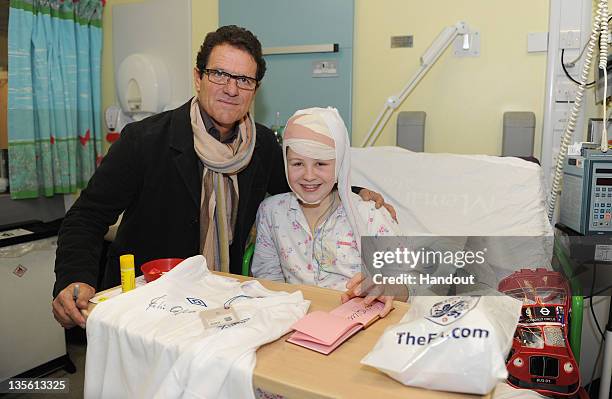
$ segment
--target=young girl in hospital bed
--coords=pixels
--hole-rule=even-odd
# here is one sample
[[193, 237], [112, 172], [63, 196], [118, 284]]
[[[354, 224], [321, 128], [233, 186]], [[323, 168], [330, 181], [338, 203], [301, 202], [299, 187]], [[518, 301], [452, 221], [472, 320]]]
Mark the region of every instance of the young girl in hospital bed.
[[[373, 203], [361, 200], [359, 196], [351, 192], [350, 175], [350, 149], [347, 129], [337, 110], [332, 108], [312, 108], [298, 111], [289, 119], [284, 133], [283, 148], [286, 175], [292, 192], [269, 197], [260, 205], [257, 216], [257, 240], [252, 265], [253, 277], [299, 284], [307, 284], [339, 290], [349, 289], [343, 296], [343, 302], [358, 294], [361, 279], [360, 236], [374, 236], [395, 235], [395, 223], [385, 208], [376, 209]], [[380, 316], [386, 315], [391, 309], [393, 296], [377, 296], [386, 305]], [[366, 304], [376, 299], [375, 295], [367, 297]]]

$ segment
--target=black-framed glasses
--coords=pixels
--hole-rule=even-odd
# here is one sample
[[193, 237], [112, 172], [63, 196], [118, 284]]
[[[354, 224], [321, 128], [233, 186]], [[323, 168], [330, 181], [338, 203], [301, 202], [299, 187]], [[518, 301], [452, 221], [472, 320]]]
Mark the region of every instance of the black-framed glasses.
[[204, 69], [203, 73], [207, 75], [209, 82], [221, 85], [225, 85], [229, 83], [231, 79], [235, 80], [238, 88], [245, 90], [252, 90], [256, 89], [259, 83], [257, 79], [251, 77], [239, 75], [234, 75], [221, 70], [213, 69]]

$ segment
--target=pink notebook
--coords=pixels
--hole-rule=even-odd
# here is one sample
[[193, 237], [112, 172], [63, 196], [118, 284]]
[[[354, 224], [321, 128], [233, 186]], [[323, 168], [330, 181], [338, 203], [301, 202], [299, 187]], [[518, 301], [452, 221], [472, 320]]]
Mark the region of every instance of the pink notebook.
[[376, 301], [367, 307], [363, 305], [364, 298], [355, 298], [329, 312], [319, 311], [312, 312], [296, 322], [291, 328], [297, 331], [289, 337], [287, 341], [324, 354], [329, 354], [358, 331], [367, 327], [379, 318], [379, 314], [385, 306], [382, 302]]

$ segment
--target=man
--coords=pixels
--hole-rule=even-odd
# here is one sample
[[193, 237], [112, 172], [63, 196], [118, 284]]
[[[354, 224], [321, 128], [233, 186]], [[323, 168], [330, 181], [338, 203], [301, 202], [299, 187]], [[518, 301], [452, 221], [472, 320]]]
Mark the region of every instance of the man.
[[[276, 194], [289, 191], [284, 172], [282, 152], [270, 130], [252, 121], [248, 112], [266, 68], [259, 41], [250, 31], [236, 26], [226, 26], [208, 34], [198, 53], [194, 77], [196, 97], [177, 109], [159, 114], [126, 126], [117, 142], [113, 145], [75, 204], [67, 213], [59, 233], [55, 270], [56, 274], [53, 307], [54, 318], [64, 327], [85, 326], [85, 319], [81, 313], [94, 293], [99, 271], [99, 261], [104, 234], [123, 211], [123, 217], [115, 238], [107, 253], [107, 262], [102, 281], [102, 289], [119, 284], [119, 255], [134, 254], [137, 265], [158, 258], [184, 258], [204, 253], [210, 267], [219, 270], [240, 273], [244, 247], [259, 205], [267, 193]], [[382, 197], [365, 189], [360, 194], [364, 200], [377, 199], [377, 207], [382, 203]], [[79, 285], [78, 298], [73, 298], [75, 284]]]

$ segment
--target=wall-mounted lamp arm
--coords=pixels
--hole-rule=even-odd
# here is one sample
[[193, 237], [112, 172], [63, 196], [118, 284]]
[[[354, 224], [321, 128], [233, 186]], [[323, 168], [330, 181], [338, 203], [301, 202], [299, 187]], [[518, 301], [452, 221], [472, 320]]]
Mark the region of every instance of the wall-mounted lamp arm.
[[470, 34], [466, 22], [460, 21], [453, 26], [447, 27], [440, 33], [422, 56], [421, 56], [419, 69], [408, 83], [404, 86], [399, 95], [388, 98], [383, 109], [370, 129], [361, 145], [363, 147], [371, 146], [375, 143], [392, 114], [395, 109], [399, 107], [441, 55], [453, 42], [457, 36]]

